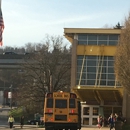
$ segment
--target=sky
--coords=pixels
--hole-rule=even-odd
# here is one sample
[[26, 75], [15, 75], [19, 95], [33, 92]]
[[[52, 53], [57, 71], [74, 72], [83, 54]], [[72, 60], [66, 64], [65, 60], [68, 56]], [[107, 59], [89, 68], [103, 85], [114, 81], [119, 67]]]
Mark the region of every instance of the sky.
[[[2, 5], [1, 5], [3, 16], [5, 28], [4, 27], [3, 38], [3, 47], [7, 46], [14, 47], [23, 47], [28, 43], [38, 43], [42, 42], [47, 33], [49, 36], [59, 36], [57, 35], [63, 36], [64, 34], [64, 28], [102, 28], [108, 26], [108, 27], [112, 27], [116, 25], [119, 21], [122, 24], [124, 20], [128, 15], [130, 11], [130, 0], [2, 0]], [[67, 41], [69, 45], [69, 41], [65, 40]]]

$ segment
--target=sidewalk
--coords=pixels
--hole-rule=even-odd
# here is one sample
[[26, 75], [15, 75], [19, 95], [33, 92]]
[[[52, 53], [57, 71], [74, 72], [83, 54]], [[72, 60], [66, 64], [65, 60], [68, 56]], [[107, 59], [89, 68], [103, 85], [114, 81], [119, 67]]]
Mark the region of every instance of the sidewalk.
[[[43, 130], [46, 128], [38, 128], [34, 125], [26, 125], [22, 128], [25, 130]], [[82, 129], [80, 130], [107, 130], [111, 129], [109, 127], [105, 127], [98, 129], [100, 128], [94, 127], [82, 127]], [[4, 127], [0, 126], [0, 130], [9, 130], [10, 129], [9, 126], [2, 126]], [[20, 130], [21, 129], [19, 125], [13, 125], [16, 127], [11, 130]]]

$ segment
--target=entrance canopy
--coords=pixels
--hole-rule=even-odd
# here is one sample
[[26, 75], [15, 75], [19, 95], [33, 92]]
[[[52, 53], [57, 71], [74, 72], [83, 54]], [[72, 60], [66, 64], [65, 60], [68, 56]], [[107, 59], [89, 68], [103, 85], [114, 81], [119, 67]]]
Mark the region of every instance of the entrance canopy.
[[82, 101], [86, 102], [86, 104], [91, 104], [92, 106], [92, 104], [96, 105], [95, 104], [99, 105], [103, 104], [101, 105], [111, 105], [109, 104], [113, 105], [111, 104], [116, 105], [122, 105], [123, 95], [123, 88], [121, 87], [116, 88], [110, 87], [82, 87], [79, 89], [75, 87], [76, 88], [72, 88], [72, 92], [73, 90], [79, 97]]

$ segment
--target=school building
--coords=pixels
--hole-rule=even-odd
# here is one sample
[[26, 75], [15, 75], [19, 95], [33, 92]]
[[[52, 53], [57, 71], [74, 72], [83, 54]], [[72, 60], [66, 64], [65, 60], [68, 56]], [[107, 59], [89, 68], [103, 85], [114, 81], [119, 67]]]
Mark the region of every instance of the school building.
[[82, 125], [87, 126], [92, 126], [97, 124], [97, 116], [100, 114], [105, 118], [107, 119], [111, 113], [122, 113], [122, 111], [125, 116], [127, 114], [126, 109], [126, 105], [125, 105], [128, 99], [127, 95], [123, 89], [123, 88], [118, 82], [116, 79], [114, 69], [114, 57], [116, 49], [116, 46], [118, 42], [121, 31], [121, 29], [91, 28], [64, 28], [64, 34], [67, 40], [68, 39], [72, 45], [72, 53], [71, 74], [71, 90], [75, 92], [79, 96], [82, 101]]

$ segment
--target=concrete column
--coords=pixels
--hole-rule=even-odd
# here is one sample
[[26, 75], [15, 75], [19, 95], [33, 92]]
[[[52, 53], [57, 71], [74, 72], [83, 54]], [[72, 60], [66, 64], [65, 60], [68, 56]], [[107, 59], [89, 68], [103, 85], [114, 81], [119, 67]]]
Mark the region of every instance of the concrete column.
[[71, 63], [71, 88], [76, 86], [76, 78], [77, 74], [76, 76], [77, 64], [77, 49], [78, 37], [76, 33], [74, 36], [74, 37], [72, 45], [72, 50]]

